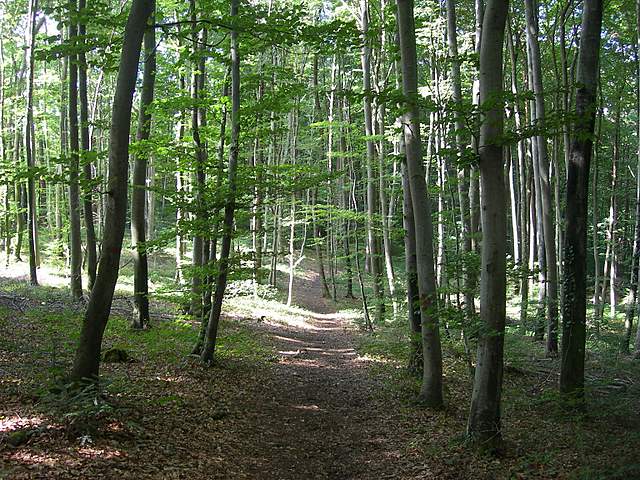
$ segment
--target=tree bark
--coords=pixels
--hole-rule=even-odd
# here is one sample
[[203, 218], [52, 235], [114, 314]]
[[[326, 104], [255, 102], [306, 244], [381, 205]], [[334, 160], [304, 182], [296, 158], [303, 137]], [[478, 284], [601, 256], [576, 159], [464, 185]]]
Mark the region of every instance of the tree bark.
[[431, 216], [431, 207], [426, 184], [424, 167], [422, 162], [418, 100], [418, 82], [414, 16], [413, 15], [413, 0], [397, 0], [398, 24], [402, 70], [402, 79], [405, 110], [403, 121], [407, 167], [409, 178], [409, 184], [414, 216], [418, 285], [420, 302], [421, 328], [423, 351], [423, 377], [420, 398], [427, 406], [437, 408], [443, 406], [442, 377], [442, 359], [433, 257], [433, 228]]
[[[69, 136], [70, 158], [69, 181], [69, 213], [70, 225], [71, 291], [73, 298], [78, 300], [83, 298], [82, 283], [82, 252], [80, 214], [79, 183], [79, 160], [80, 152], [78, 114], [78, 54], [71, 54], [68, 58], [69, 77], [68, 90]], [[71, 0], [70, 7], [69, 41], [74, 44], [77, 40], [78, 28], [75, 17], [77, 14], [77, 0]]]
[[[89, 125], [88, 88], [87, 68], [86, 55], [84, 51], [85, 44], [78, 55], [78, 70], [80, 110], [80, 145], [84, 164], [83, 169], [84, 179], [90, 186], [93, 178], [92, 167], [90, 159], [86, 157], [91, 148]], [[83, 196], [83, 208], [86, 238], [86, 260], [88, 279], [88, 289], [90, 292], [95, 282], [97, 266], [97, 243], [93, 215], [93, 204], [91, 192], [91, 187], [89, 187]], [[81, 38], [81, 42], [86, 43], [86, 24], [81, 22], [78, 26], [78, 32]], [[79, 0], [79, 9], [81, 13], [86, 7], [86, 0]]]
[[111, 118], [109, 150], [109, 172], [105, 224], [102, 253], [99, 264], [96, 282], [92, 291], [84, 317], [79, 343], [75, 355], [71, 377], [73, 381], [94, 380], [98, 379], [102, 339], [109, 316], [118, 273], [126, 221], [127, 203], [128, 162], [131, 113], [143, 36], [153, 5], [153, 0], [133, 0], [124, 33], [124, 40], [117, 78]]
[[34, 82], [35, 52], [35, 42], [37, 29], [36, 22], [36, 18], [38, 6], [38, 0], [32, 0], [29, 4], [29, 16], [28, 47], [25, 58], [28, 63], [27, 82], [27, 106], [25, 128], [25, 145], [26, 161], [29, 172], [27, 183], [28, 202], [27, 215], [28, 232], [30, 285], [38, 285], [37, 274], [37, 227], [36, 208], [35, 173], [34, 169], [35, 165], [35, 154], [33, 106]]
[[563, 330], [561, 352], [560, 391], [565, 395], [579, 399], [584, 397], [584, 368], [586, 329], [586, 259], [589, 169], [591, 160], [596, 108], [596, 88], [598, 79], [600, 42], [602, 19], [602, 0], [585, 0], [583, 6], [582, 26], [579, 51], [577, 85], [575, 100], [575, 116], [567, 176], [566, 207], [566, 219], [562, 313], [563, 321]]
[[[236, 181], [239, 147], [240, 121], [240, 66], [238, 33], [237, 29], [231, 29], [231, 139], [228, 172], [228, 194], [225, 205], [222, 242], [215, 288], [215, 292], [206, 333], [205, 344], [201, 356], [202, 363], [213, 363], [223, 298], [226, 287], [229, 268], [229, 261], [233, 231], [233, 227], [236, 202], [237, 180]], [[231, 0], [231, 17], [235, 19], [238, 17], [239, 0]]]
[[[142, 329], [148, 325], [150, 318], [148, 292], [148, 258], [146, 248], [146, 228], [145, 207], [147, 202], [146, 195], [146, 188], [148, 161], [148, 154], [143, 152], [136, 155], [134, 160], [133, 183], [131, 206], [131, 238], [134, 267], [134, 306], [132, 324], [133, 329]], [[144, 35], [144, 67], [140, 99], [140, 106], [137, 130], [137, 142], [145, 142], [150, 138], [152, 117], [148, 107], [153, 103], [155, 82], [156, 62], [155, 28], [148, 28]], [[151, 22], [154, 22], [155, 0], [151, 0], [152, 6]]]
[[482, 230], [483, 234], [482, 249], [480, 303], [480, 317], [482, 328], [478, 342], [478, 350], [470, 413], [468, 421], [467, 434], [475, 445], [484, 450], [493, 450], [501, 443], [501, 400], [505, 320], [506, 316], [506, 242], [507, 228], [503, 149], [502, 141], [504, 116], [503, 101], [503, 47], [505, 26], [508, 9], [508, 0], [488, 0], [484, 17], [480, 53], [480, 106], [488, 106], [480, 128], [479, 161], [481, 188]]
[[545, 271], [545, 285], [540, 286], [546, 290], [546, 312], [547, 338], [545, 346], [545, 350], [548, 355], [557, 353], [558, 308], [557, 261], [553, 203], [549, 174], [549, 162], [547, 144], [545, 133], [545, 107], [540, 48], [538, 37], [538, 10], [534, 0], [525, 0], [527, 34], [530, 56], [531, 76], [535, 98], [535, 124], [539, 131], [535, 138], [537, 149], [537, 167], [533, 172], [537, 172], [539, 188], [541, 208], [539, 212], [543, 238], [545, 259], [544, 265]]
[[380, 270], [380, 240], [375, 232], [374, 217], [378, 210], [376, 190], [376, 183], [374, 177], [374, 171], [375, 147], [371, 98], [372, 91], [371, 84], [371, 51], [368, 38], [369, 28], [369, 9], [368, 0], [360, 0], [363, 41], [361, 60], [363, 72], [364, 108], [364, 116], [367, 151], [366, 158], [367, 186], [367, 231], [368, 245], [371, 258], [370, 266], [373, 279], [373, 287], [376, 304], [374, 323], [379, 324], [383, 321], [385, 308], [384, 301], [384, 290], [382, 274]]

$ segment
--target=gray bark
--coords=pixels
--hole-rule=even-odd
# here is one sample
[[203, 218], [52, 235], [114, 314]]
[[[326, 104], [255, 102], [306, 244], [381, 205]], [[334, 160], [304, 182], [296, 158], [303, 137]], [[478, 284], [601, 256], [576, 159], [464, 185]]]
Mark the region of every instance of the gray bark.
[[476, 366], [471, 405], [467, 429], [467, 434], [475, 445], [484, 450], [494, 450], [501, 441], [501, 401], [505, 320], [506, 316], [506, 244], [507, 228], [503, 149], [502, 143], [504, 109], [502, 105], [503, 87], [503, 44], [508, 4], [508, 0], [488, 0], [484, 17], [480, 53], [480, 105], [491, 105], [484, 115], [480, 130], [479, 165], [481, 178], [482, 240], [481, 284], [480, 293], [480, 317], [482, 328], [479, 336]]
[[442, 377], [442, 359], [433, 254], [433, 230], [430, 200], [428, 194], [421, 151], [419, 108], [417, 103], [418, 91], [417, 61], [413, 9], [413, 0], [397, 0], [398, 24], [402, 70], [402, 79], [404, 99], [406, 103], [403, 119], [403, 125], [407, 166], [411, 198], [414, 216], [418, 285], [420, 303], [423, 356], [423, 377], [420, 398], [427, 406], [437, 408], [443, 406]]
[[563, 331], [561, 353], [560, 390], [563, 394], [580, 399], [584, 394], [584, 370], [586, 327], [586, 266], [587, 218], [589, 168], [591, 159], [596, 108], [596, 89], [598, 78], [601, 28], [602, 24], [602, 0], [584, 0], [578, 64], [577, 85], [575, 100], [575, 116], [567, 176], [565, 250], [564, 257], [565, 263], [563, 283], [562, 320]]
[[112, 110], [109, 147], [109, 174], [106, 201], [105, 224], [102, 254], [99, 262], [96, 283], [92, 291], [84, 317], [81, 333], [73, 364], [71, 378], [76, 381], [96, 380], [99, 373], [100, 356], [102, 340], [109, 316], [118, 273], [126, 221], [129, 144], [131, 113], [142, 41], [146, 25], [153, 6], [153, 0], [133, 0], [125, 29], [123, 47], [121, 55]]
[[[149, 311], [148, 286], [148, 259], [145, 243], [147, 239], [145, 212], [146, 200], [146, 188], [148, 161], [148, 156], [145, 152], [135, 155], [134, 163], [131, 208], [131, 240], [133, 252], [134, 270], [134, 307], [132, 325], [134, 329], [144, 329], [150, 320]], [[137, 130], [137, 141], [142, 142], [149, 139], [151, 132], [151, 116], [149, 108], [153, 101], [154, 94], [156, 62], [155, 28], [148, 28], [144, 35], [144, 68], [140, 100], [140, 107]], [[153, 22], [155, 6], [155, 0], [151, 0], [153, 3], [152, 7], [151, 22]]]

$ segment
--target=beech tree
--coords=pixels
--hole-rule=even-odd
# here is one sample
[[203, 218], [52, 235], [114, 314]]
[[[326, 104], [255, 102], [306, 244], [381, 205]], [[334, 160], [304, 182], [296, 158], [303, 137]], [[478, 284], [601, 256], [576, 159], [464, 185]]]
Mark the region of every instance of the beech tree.
[[562, 304], [563, 326], [560, 378], [560, 391], [566, 395], [579, 399], [584, 396], [584, 374], [586, 327], [586, 275], [587, 213], [589, 170], [592, 156], [593, 140], [596, 112], [596, 97], [599, 68], [600, 40], [602, 21], [603, 5], [601, 0], [588, 0], [584, 2], [578, 61], [577, 86], [575, 97], [575, 119], [572, 128], [572, 138], [567, 175], [565, 249], [564, 256], [565, 262], [563, 284], [564, 295]]
[[153, 8], [153, 0], [133, 0], [124, 33], [124, 40], [112, 108], [109, 148], [109, 173], [105, 223], [109, 228], [104, 229], [103, 242], [103, 250], [98, 267], [96, 282], [92, 290], [84, 317], [82, 328], [71, 375], [72, 379], [78, 381], [98, 378], [102, 339], [109, 316], [119, 270], [119, 265], [125, 228], [127, 207], [127, 189], [131, 112], [143, 37]]
[[467, 430], [468, 435], [480, 448], [492, 450], [501, 442], [501, 397], [503, 370], [504, 336], [506, 313], [506, 239], [507, 231], [503, 147], [503, 48], [505, 27], [508, 10], [508, 0], [489, 0], [485, 9], [480, 52], [480, 107], [483, 111], [479, 144], [479, 163], [481, 187], [482, 233], [482, 256], [480, 294], [480, 319], [482, 324], [479, 339], [472, 398]]
[[402, 121], [403, 127], [409, 188], [414, 220], [419, 300], [420, 304], [423, 359], [423, 376], [420, 398], [428, 407], [441, 407], [443, 403], [442, 380], [442, 360], [433, 258], [433, 230], [431, 218], [431, 209], [422, 161], [419, 111], [417, 101], [417, 61], [415, 39], [415, 29], [412, 0], [397, 0], [398, 26], [402, 67], [402, 82], [405, 105], [405, 113]]
[[[145, 212], [147, 205], [146, 191], [148, 162], [145, 152], [135, 155], [133, 174], [133, 186], [131, 204], [131, 241], [133, 250], [134, 272], [134, 309], [133, 327], [138, 329], [143, 328], [149, 323], [148, 275], [148, 258], [145, 244], [147, 237]], [[156, 53], [155, 28], [148, 28], [144, 35], [144, 66], [143, 79], [140, 100], [140, 107], [137, 132], [137, 140], [143, 142], [149, 139], [151, 130], [151, 115], [149, 110], [153, 101], [156, 69]], [[153, 23], [153, 13], [150, 18]], [[151, 6], [155, 10], [155, 3]]]

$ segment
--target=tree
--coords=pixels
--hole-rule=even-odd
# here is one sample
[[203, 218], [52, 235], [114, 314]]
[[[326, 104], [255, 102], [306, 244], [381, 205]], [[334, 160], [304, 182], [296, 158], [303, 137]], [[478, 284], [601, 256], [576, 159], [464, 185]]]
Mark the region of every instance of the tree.
[[28, 227], [29, 259], [30, 285], [38, 285], [37, 274], [37, 237], [36, 198], [35, 181], [34, 177], [35, 173], [35, 154], [34, 150], [35, 142], [35, 132], [33, 114], [34, 77], [35, 61], [35, 44], [37, 28], [36, 24], [36, 20], [38, 5], [38, 0], [30, 0], [29, 4], [28, 39], [28, 47], [25, 53], [25, 59], [28, 64], [27, 83], [27, 106], [25, 128], [25, 145], [26, 161], [28, 170], [28, 197], [27, 221]]
[[479, 338], [472, 398], [467, 430], [467, 434], [476, 445], [483, 449], [493, 450], [501, 442], [501, 427], [500, 410], [502, 383], [504, 335], [506, 312], [506, 239], [507, 231], [503, 149], [503, 44], [508, 5], [508, 0], [488, 0], [484, 16], [480, 53], [480, 106], [483, 116], [480, 130], [479, 153], [479, 164], [481, 188], [482, 232], [482, 254], [480, 296], [480, 319], [482, 326]]
[[[146, 152], [135, 155], [133, 175], [133, 185], [131, 205], [131, 233], [134, 267], [134, 308], [132, 326], [137, 329], [143, 329], [148, 323], [150, 318], [149, 311], [148, 288], [148, 258], [146, 250], [146, 226], [145, 209], [147, 201], [146, 196], [146, 186], [148, 162]], [[155, 81], [156, 57], [155, 28], [148, 28], [144, 35], [144, 69], [142, 87], [140, 99], [140, 107], [137, 134], [137, 141], [143, 142], [149, 139], [151, 131], [151, 114], [149, 110], [153, 101]], [[151, 8], [155, 11], [155, 0]], [[153, 22], [154, 16], [152, 12], [151, 21]]]
[[[240, 64], [238, 30], [235, 24], [231, 31], [231, 140], [228, 170], [228, 195], [225, 203], [223, 229], [223, 235], [217, 276], [215, 286], [215, 292], [206, 332], [205, 343], [201, 355], [201, 360], [205, 363], [213, 362], [224, 293], [226, 288], [229, 266], [236, 200], [240, 126]], [[231, 16], [236, 22], [238, 17], [239, 0], [231, 0]]]
[[93, 380], [98, 378], [102, 340], [109, 316], [119, 269], [119, 265], [126, 222], [129, 143], [131, 114], [134, 93], [143, 36], [153, 8], [153, 0], [134, 0], [126, 24], [112, 109], [109, 148], [109, 173], [105, 224], [110, 227], [104, 229], [103, 242], [103, 252], [100, 259], [96, 281], [88, 303], [73, 364], [71, 378], [75, 381]]
[[566, 220], [563, 282], [562, 321], [563, 332], [561, 350], [560, 391], [564, 394], [579, 400], [584, 397], [584, 369], [586, 330], [586, 264], [589, 168], [591, 160], [596, 111], [596, 89], [598, 81], [601, 27], [602, 27], [602, 0], [584, 0], [578, 62], [577, 87], [575, 97], [575, 119], [573, 125], [566, 184]]
[[553, 206], [549, 172], [549, 164], [545, 126], [545, 106], [540, 49], [538, 37], [538, 10], [534, 0], [525, 0], [528, 48], [535, 101], [535, 118], [536, 126], [540, 131], [535, 138], [535, 146], [537, 153], [534, 166], [534, 180], [537, 184], [540, 197], [538, 204], [541, 208], [537, 213], [542, 229], [542, 250], [545, 254], [544, 263], [544, 286], [547, 305], [547, 340], [545, 345], [547, 354], [553, 354], [557, 352], [558, 305], [557, 272], [557, 258], [555, 240], [555, 228], [553, 214]]
[[402, 74], [402, 82], [405, 107], [405, 112], [402, 120], [405, 143], [405, 150], [411, 199], [413, 208], [416, 243], [416, 250], [418, 285], [420, 305], [423, 355], [423, 377], [420, 398], [427, 406], [437, 408], [443, 406], [442, 379], [442, 359], [436, 291], [435, 274], [433, 262], [433, 229], [431, 217], [431, 209], [422, 161], [418, 96], [417, 62], [413, 8], [413, 0], [398, 0], [397, 5]]
[[[85, 182], [91, 185], [93, 179], [92, 164], [88, 155], [91, 149], [91, 143], [89, 125], [90, 120], [89, 115], [88, 86], [87, 63], [85, 50], [87, 41], [86, 25], [83, 20], [78, 26], [78, 33], [81, 40], [85, 45], [78, 55], [78, 89], [80, 105], [80, 143], [84, 164], [83, 170]], [[83, 207], [86, 235], [86, 259], [88, 279], [88, 289], [90, 292], [95, 282], [97, 267], [97, 245], [93, 214], [93, 203], [90, 186], [83, 199]], [[81, 16], [86, 15], [86, 0], [79, 0], [79, 12]]]
[[[80, 151], [78, 115], [78, 53], [71, 53], [68, 58], [69, 79], [68, 88], [69, 139], [70, 155], [69, 182], [69, 206], [70, 240], [71, 271], [70, 280], [71, 292], [74, 299], [79, 300], [83, 298], [82, 281], [82, 246], [81, 241], [79, 175]], [[74, 51], [78, 36], [77, 13], [78, 2], [73, 0], [69, 4], [69, 42], [73, 45]]]

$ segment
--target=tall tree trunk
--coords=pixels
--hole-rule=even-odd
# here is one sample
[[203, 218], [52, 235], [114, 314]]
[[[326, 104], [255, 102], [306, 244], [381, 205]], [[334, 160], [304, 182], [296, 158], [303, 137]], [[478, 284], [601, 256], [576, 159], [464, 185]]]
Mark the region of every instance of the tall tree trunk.
[[203, 109], [199, 104], [204, 94], [204, 51], [199, 45], [200, 41], [197, 24], [196, 9], [196, 0], [190, 0], [190, 6], [192, 26], [192, 50], [194, 66], [192, 80], [192, 97], [194, 104], [192, 111], [192, 132], [195, 145], [196, 165], [195, 202], [196, 207], [194, 224], [192, 265], [193, 269], [191, 292], [191, 313], [195, 318], [204, 321], [203, 312], [203, 286], [204, 276], [203, 269], [208, 259], [204, 259], [204, 249], [207, 218], [204, 202], [206, 177], [205, 172], [205, 167], [207, 160], [207, 152], [205, 143], [201, 137], [201, 127], [204, 127], [205, 119]]
[[371, 50], [368, 37], [369, 31], [369, 9], [368, 0], [360, 0], [363, 43], [361, 54], [361, 60], [363, 72], [364, 109], [365, 132], [367, 149], [366, 160], [367, 182], [367, 231], [368, 245], [371, 258], [370, 266], [373, 279], [373, 288], [376, 301], [376, 311], [373, 323], [379, 324], [383, 321], [385, 308], [384, 301], [384, 291], [382, 275], [380, 268], [380, 240], [375, 232], [374, 218], [378, 210], [377, 206], [376, 183], [374, 179], [374, 172], [375, 146], [371, 97], [372, 93], [371, 82]]
[[481, 177], [482, 239], [481, 286], [480, 299], [480, 319], [483, 327], [478, 342], [477, 358], [471, 406], [468, 423], [467, 434], [479, 448], [493, 450], [501, 441], [501, 401], [504, 337], [506, 310], [506, 242], [507, 228], [503, 149], [502, 142], [504, 115], [503, 103], [495, 100], [503, 98], [503, 44], [508, 5], [508, 0], [488, 0], [485, 13], [480, 53], [480, 106], [491, 105], [484, 114], [480, 132], [479, 168]]
[[133, 0], [125, 29], [123, 45], [117, 78], [111, 118], [109, 150], [109, 171], [106, 212], [102, 254], [100, 258], [96, 282], [92, 291], [84, 317], [80, 338], [73, 364], [71, 378], [76, 381], [93, 380], [98, 378], [102, 339], [109, 316], [119, 270], [119, 265], [126, 222], [129, 143], [132, 103], [136, 82], [143, 36], [153, 7], [153, 0]]
[[563, 332], [561, 350], [560, 392], [579, 399], [584, 396], [584, 370], [586, 327], [586, 261], [588, 186], [596, 109], [596, 89], [598, 78], [601, 28], [602, 22], [602, 0], [585, 0], [583, 6], [582, 27], [581, 31], [574, 121], [567, 176], [566, 207], [566, 221], [562, 313]]
[[442, 359], [433, 254], [431, 208], [422, 160], [418, 100], [418, 83], [414, 17], [413, 12], [413, 0], [397, 0], [398, 24], [402, 69], [402, 79], [405, 108], [403, 123], [407, 168], [409, 176], [409, 184], [414, 217], [418, 282], [420, 305], [423, 354], [423, 377], [420, 398], [428, 407], [441, 407], [443, 403], [442, 380]]
[[[145, 217], [146, 195], [146, 186], [148, 162], [148, 154], [144, 152], [135, 155], [133, 175], [133, 184], [131, 204], [131, 238], [134, 267], [134, 307], [132, 325], [133, 329], [143, 329], [150, 321], [148, 291], [148, 258], [146, 248], [146, 221]], [[155, 29], [152, 27], [147, 29], [144, 35], [144, 67], [140, 100], [140, 106], [137, 130], [137, 142], [145, 142], [150, 138], [152, 117], [149, 108], [153, 101], [154, 94], [156, 63]], [[152, 13], [149, 21], [154, 22], [155, 0], [151, 0], [152, 4]]]
[[[460, 214], [462, 229], [462, 244], [465, 261], [463, 266], [464, 286], [464, 304], [467, 325], [472, 321], [475, 315], [474, 292], [475, 288], [469, 264], [469, 255], [472, 251], [471, 232], [471, 222], [469, 206], [469, 168], [464, 166], [458, 168], [458, 179], [457, 183]], [[464, 128], [462, 112], [462, 93], [460, 71], [460, 60], [458, 56], [457, 27], [457, 20], [455, 6], [455, 0], [447, 0], [447, 26], [449, 54], [452, 58], [451, 69], [451, 78], [453, 89], [453, 100], [457, 109], [455, 120], [455, 138], [458, 157], [461, 163], [464, 155], [464, 142], [462, 134]]]
[[[82, 283], [82, 255], [79, 187], [79, 158], [80, 152], [78, 114], [78, 55], [72, 53], [68, 58], [69, 78], [68, 89], [69, 136], [70, 158], [69, 181], [69, 204], [71, 272], [70, 285], [73, 298], [77, 300], [83, 298]], [[78, 0], [70, 0], [69, 39], [71, 43], [77, 42], [78, 27], [76, 23]]]
[[[213, 362], [223, 298], [226, 287], [229, 268], [229, 260], [236, 202], [237, 180], [236, 181], [239, 147], [240, 119], [240, 66], [238, 32], [236, 29], [231, 29], [231, 140], [228, 170], [228, 193], [225, 206], [222, 243], [215, 287], [215, 292], [206, 333], [205, 343], [200, 359], [205, 363]], [[238, 16], [239, 0], [231, 0], [231, 17], [235, 20]]]
[[545, 265], [546, 273], [545, 277], [546, 283], [540, 288], [545, 288], [546, 294], [547, 340], [545, 346], [546, 354], [555, 354], [558, 349], [557, 341], [558, 319], [558, 292], [556, 244], [552, 193], [549, 175], [549, 164], [547, 142], [545, 135], [545, 108], [543, 84], [540, 49], [538, 37], [538, 10], [534, 0], [525, 0], [527, 35], [530, 55], [531, 75], [535, 100], [535, 123], [539, 131], [535, 139], [537, 147], [537, 168], [540, 197], [541, 215], [542, 236], [544, 240]]
[[[80, 115], [80, 143], [84, 166], [83, 167], [84, 180], [90, 185], [93, 178], [91, 162], [87, 155], [91, 148], [89, 125], [88, 86], [86, 55], [84, 51], [85, 45], [78, 55], [78, 68]], [[97, 245], [93, 214], [93, 204], [91, 192], [91, 187], [83, 194], [83, 208], [86, 238], [86, 260], [88, 279], [88, 289], [90, 292], [95, 282], [97, 266]], [[86, 44], [86, 24], [81, 22], [77, 28], [82, 42]], [[79, 0], [79, 9], [81, 13], [81, 18], [85, 18], [86, 0]]]
[[[629, 346], [632, 334], [633, 322], [637, 302], [638, 286], [640, 266], [640, 34], [636, 39], [635, 50], [636, 72], [636, 129], [638, 142], [636, 153], [636, 174], [635, 225], [632, 263], [631, 280], [630, 285], [631, 293], [629, 301], [626, 307], [625, 322], [625, 330], [620, 350], [624, 353], [629, 353]], [[636, 16], [637, 26], [640, 27], [640, 0], [636, 1]], [[640, 345], [639, 342], [636, 342], [636, 351]]]
[[35, 170], [35, 153], [33, 107], [34, 81], [35, 53], [35, 43], [37, 27], [36, 24], [36, 18], [38, 6], [38, 0], [32, 0], [29, 4], [29, 24], [28, 37], [29, 35], [28, 47], [25, 58], [28, 63], [27, 80], [27, 106], [25, 128], [25, 145], [26, 161], [29, 172], [27, 183], [28, 198], [27, 221], [28, 227], [29, 259], [30, 285], [38, 285], [37, 274], [37, 215], [36, 211]]

